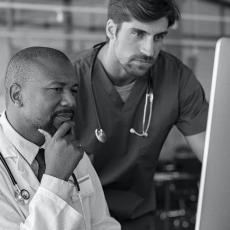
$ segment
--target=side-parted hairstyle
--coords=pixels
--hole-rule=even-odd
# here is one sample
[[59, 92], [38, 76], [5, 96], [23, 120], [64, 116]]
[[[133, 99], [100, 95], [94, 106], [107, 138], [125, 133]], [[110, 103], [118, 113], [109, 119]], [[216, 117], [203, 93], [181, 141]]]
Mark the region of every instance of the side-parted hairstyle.
[[116, 33], [118, 32], [123, 22], [129, 22], [132, 18], [141, 22], [149, 22], [161, 19], [161, 18], [166, 17], [168, 20], [168, 27], [171, 27], [175, 22], [175, 21], [180, 19], [180, 12], [178, 6], [174, 0], [110, 0], [108, 8], [108, 20], [111, 19], [118, 25]]
[[26, 85], [27, 80], [35, 74], [36, 74], [37, 68], [33, 68], [36, 61], [43, 59], [45, 60], [55, 58], [59, 58], [67, 61], [70, 62], [70, 61], [66, 55], [60, 51], [52, 48], [46, 47], [30, 47], [20, 51], [13, 56], [9, 62], [7, 67], [6, 72], [4, 83], [6, 95], [6, 107], [8, 106], [9, 100], [10, 88], [13, 84], [17, 84], [21, 86]]

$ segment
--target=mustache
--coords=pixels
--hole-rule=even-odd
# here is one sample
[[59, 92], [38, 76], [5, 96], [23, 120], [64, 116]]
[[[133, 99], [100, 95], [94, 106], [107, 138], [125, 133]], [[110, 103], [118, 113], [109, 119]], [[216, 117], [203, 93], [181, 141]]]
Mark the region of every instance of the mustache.
[[57, 111], [53, 113], [52, 117], [58, 116], [60, 114], [69, 113], [67, 114], [72, 114], [72, 118], [73, 117], [75, 113], [73, 109], [71, 108], [67, 108], [65, 109], [64, 109]]
[[152, 63], [154, 61], [154, 57], [145, 55], [133, 55], [132, 57], [131, 55], [131, 60], [136, 60]]

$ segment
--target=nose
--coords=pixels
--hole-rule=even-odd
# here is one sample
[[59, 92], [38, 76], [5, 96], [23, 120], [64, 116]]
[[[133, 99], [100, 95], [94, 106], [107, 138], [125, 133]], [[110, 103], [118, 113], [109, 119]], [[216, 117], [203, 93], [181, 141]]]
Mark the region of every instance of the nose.
[[154, 42], [152, 38], [150, 37], [147, 38], [143, 40], [145, 41], [142, 42], [141, 49], [141, 53], [146, 55], [150, 57], [153, 57], [154, 55]]
[[75, 96], [73, 95], [71, 91], [67, 90], [69, 91], [65, 91], [62, 96], [61, 105], [64, 106], [68, 107], [75, 108], [76, 106]]

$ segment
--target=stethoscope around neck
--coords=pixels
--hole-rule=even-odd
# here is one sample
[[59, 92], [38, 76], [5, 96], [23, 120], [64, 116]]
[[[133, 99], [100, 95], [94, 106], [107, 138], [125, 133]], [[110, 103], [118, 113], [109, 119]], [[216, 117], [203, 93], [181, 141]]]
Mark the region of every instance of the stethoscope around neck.
[[30, 196], [30, 195], [28, 191], [24, 189], [20, 189], [13, 175], [6, 162], [1, 153], [0, 154], [0, 160], [1, 160], [9, 175], [12, 181], [12, 182], [16, 189], [14, 192], [14, 196], [17, 203], [21, 205], [26, 205], [28, 203]]
[[[147, 90], [146, 91], [145, 102], [143, 116], [142, 129], [142, 133], [140, 133], [136, 132], [134, 128], [132, 128], [130, 129], [130, 133], [136, 134], [137, 136], [144, 137], [148, 137], [148, 131], [150, 124], [152, 116], [152, 110], [154, 97], [153, 90], [153, 86], [151, 77], [149, 77]], [[149, 114], [148, 119], [146, 119], [147, 117], [146, 112], [147, 114], [148, 103], [148, 101], [150, 105], [149, 108]], [[146, 124], [147, 121], [147, 126]]]
[[[132, 128], [130, 129], [130, 133], [136, 134], [138, 136], [143, 137], [147, 137], [148, 135], [148, 131], [150, 124], [152, 116], [153, 98], [154, 100], [153, 88], [153, 84], [152, 79], [150, 73], [148, 79], [148, 84], [146, 92], [145, 103], [143, 115], [142, 129], [142, 133], [140, 133], [136, 132], [134, 128]], [[93, 101], [93, 105], [95, 112], [97, 121], [98, 129], [95, 130], [95, 134], [97, 138], [101, 143], [105, 143], [107, 138], [105, 133], [103, 129], [102, 128], [99, 117], [97, 108], [95, 96], [93, 88], [92, 78], [93, 74], [93, 70], [95, 63], [97, 55], [100, 49], [99, 48], [97, 52], [95, 52], [92, 63], [90, 72], [91, 94]], [[147, 118], [147, 114], [148, 102], [149, 104], [149, 111], [148, 120]], [[95, 46], [93, 47], [101, 46], [101, 47], [106, 43], [102, 43]], [[146, 124], [147, 121], [147, 126]]]

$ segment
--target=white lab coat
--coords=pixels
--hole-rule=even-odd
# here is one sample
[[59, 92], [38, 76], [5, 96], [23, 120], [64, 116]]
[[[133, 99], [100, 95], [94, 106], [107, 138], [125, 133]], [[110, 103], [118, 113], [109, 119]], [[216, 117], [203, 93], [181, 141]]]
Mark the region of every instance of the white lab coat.
[[87, 230], [101, 230], [105, 229], [110, 230], [117, 230], [121, 229], [119, 223], [110, 217], [102, 188], [98, 177], [86, 154], [84, 156], [74, 172], [79, 181], [83, 204], [82, 208], [77, 191], [73, 184], [44, 174], [40, 185], [40, 183], [28, 163], [11, 143], [8, 138], [4, 135], [1, 124], [3, 116], [0, 119], [0, 151], [5, 159], [20, 188], [29, 191], [30, 195], [29, 203], [26, 205], [19, 205], [14, 198], [14, 187], [6, 169], [0, 161], [0, 230], [13, 230], [17, 229], [30, 230], [36, 230], [40, 229], [49, 230], [81, 230], [85, 229], [85, 223]]

